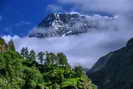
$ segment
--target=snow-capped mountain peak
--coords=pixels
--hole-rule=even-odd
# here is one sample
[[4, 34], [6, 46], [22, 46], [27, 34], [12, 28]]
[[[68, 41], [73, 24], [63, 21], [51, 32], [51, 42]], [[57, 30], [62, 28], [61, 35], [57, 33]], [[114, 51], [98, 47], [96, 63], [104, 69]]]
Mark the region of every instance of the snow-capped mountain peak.
[[33, 30], [29, 35], [29, 37], [35, 37], [42, 38], [49, 37], [62, 36], [75, 35], [88, 32], [98, 30], [102, 31], [101, 30], [115, 29], [115, 23], [114, 25], [115, 17], [104, 16], [98, 15], [88, 16], [90, 15], [83, 15], [77, 12], [71, 12], [69, 13], [53, 13], [48, 15], [38, 26], [33, 29]]

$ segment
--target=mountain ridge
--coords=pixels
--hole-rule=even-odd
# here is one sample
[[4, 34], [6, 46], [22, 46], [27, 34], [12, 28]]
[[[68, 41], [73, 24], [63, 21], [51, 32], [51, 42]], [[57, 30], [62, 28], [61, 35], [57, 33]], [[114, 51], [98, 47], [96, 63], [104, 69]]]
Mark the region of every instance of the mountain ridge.
[[128, 41], [126, 46], [120, 49], [110, 53], [100, 58], [98, 61], [91, 70], [89, 70], [87, 74], [88, 74], [88, 75], [93, 81], [93, 82], [99, 86], [99, 89], [131, 89], [133, 86], [133, 80], [132, 76], [133, 74], [132, 70], [133, 66], [133, 53], [132, 55], [133, 49], [133, 38]]
[[83, 15], [79, 13], [74, 13], [70, 12], [72, 13], [52, 13], [50, 14], [46, 17], [42, 21], [38, 26], [33, 29], [33, 30], [29, 35], [29, 37], [45, 38], [48, 37], [62, 37], [72, 35], [77, 35], [83, 33], [85, 33], [98, 30], [100, 31], [103, 30], [111, 29], [116, 30], [115, 26], [116, 25], [112, 22], [115, 21], [116, 17], [114, 16], [115, 17], [103, 16], [97, 15], [91, 16], [87, 15]]

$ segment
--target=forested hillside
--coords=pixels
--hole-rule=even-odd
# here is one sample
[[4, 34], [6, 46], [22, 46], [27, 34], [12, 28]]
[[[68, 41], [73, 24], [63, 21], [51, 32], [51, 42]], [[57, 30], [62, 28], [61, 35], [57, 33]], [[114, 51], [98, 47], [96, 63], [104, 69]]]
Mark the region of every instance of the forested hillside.
[[91, 71], [88, 71], [88, 75], [93, 81], [94, 82], [98, 85], [99, 89], [132, 89], [133, 87], [133, 38], [130, 40], [129, 40], [126, 46], [120, 49], [115, 51], [108, 54], [103, 57], [102, 56], [92, 69]]
[[46, 52], [41, 52], [37, 53], [33, 51], [35, 50], [28, 50], [28, 48], [23, 48], [21, 52], [21, 53], [16, 52], [15, 49], [13, 42], [13, 41], [8, 42], [10, 43], [4, 43], [6, 42], [2, 39], [0, 39], [0, 89], [97, 89], [97, 88], [85, 74], [81, 66], [76, 66], [78, 67], [73, 68], [69, 65], [67, 61], [67, 57], [62, 53], [56, 53], [58, 54]]

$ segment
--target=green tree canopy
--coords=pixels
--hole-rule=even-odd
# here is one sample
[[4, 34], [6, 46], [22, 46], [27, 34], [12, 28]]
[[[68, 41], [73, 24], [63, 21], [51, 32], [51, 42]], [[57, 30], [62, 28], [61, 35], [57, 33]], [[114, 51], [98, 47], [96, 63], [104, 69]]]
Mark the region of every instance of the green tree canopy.
[[41, 64], [43, 64], [44, 60], [45, 61], [44, 57], [45, 53], [41, 51], [41, 52], [38, 53], [38, 59]]
[[30, 50], [28, 58], [29, 59], [33, 61], [36, 61], [36, 54], [34, 50]]
[[21, 53], [21, 54], [23, 57], [28, 59], [29, 55], [29, 51], [28, 48], [22, 48]]
[[67, 57], [62, 53], [58, 53], [57, 55], [59, 59], [59, 64], [62, 65], [68, 65]]
[[[79, 66], [74, 69], [69, 65], [67, 61], [67, 57], [62, 53], [54, 53], [42, 52], [38, 53], [38, 55], [40, 62], [40, 63], [34, 60], [36, 59], [35, 55], [36, 55], [35, 51], [31, 50], [29, 52], [28, 48], [23, 48], [20, 53], [17, 52], [11, 48], [11, 49], [8, 50], [0, 53], [0, 89], [68, 89], [71, 87], [77, 89], [97, 89], [97, 88], [85, 74], [83, 71], [81, 66]], [[11, 44], [13, 44], [12, 41]]]
[[16, 51], [15, 46], [13, 40], [11, 40], [8, 42], [8, 46], [9, 50]]

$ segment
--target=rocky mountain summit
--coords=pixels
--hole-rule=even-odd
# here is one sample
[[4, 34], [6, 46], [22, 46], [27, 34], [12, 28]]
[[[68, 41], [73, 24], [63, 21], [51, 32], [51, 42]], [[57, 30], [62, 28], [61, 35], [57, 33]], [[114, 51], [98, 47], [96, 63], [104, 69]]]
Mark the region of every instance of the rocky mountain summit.
[[44, 19], [38, 26], [33, 29], [33, 30], [29, 35], [29, 37], [45, 38], [48, 37], [62, 37], [70, 35], [77, 35], [82, 33], [86, 33], [92, 31], [98, 30], [99, 31], [103, 30], [107, 30], [111, 29], [116, 30], [116, 26], [115, 26], [114, 22], [116, 18], [114, 17], [105, 16], [95, 15], [91, 16], [87, 15], [83, 15], [79, 13], [75, 12], [70, 12], [72, 13], [52, 13], [50, 14], [45, 18]]

